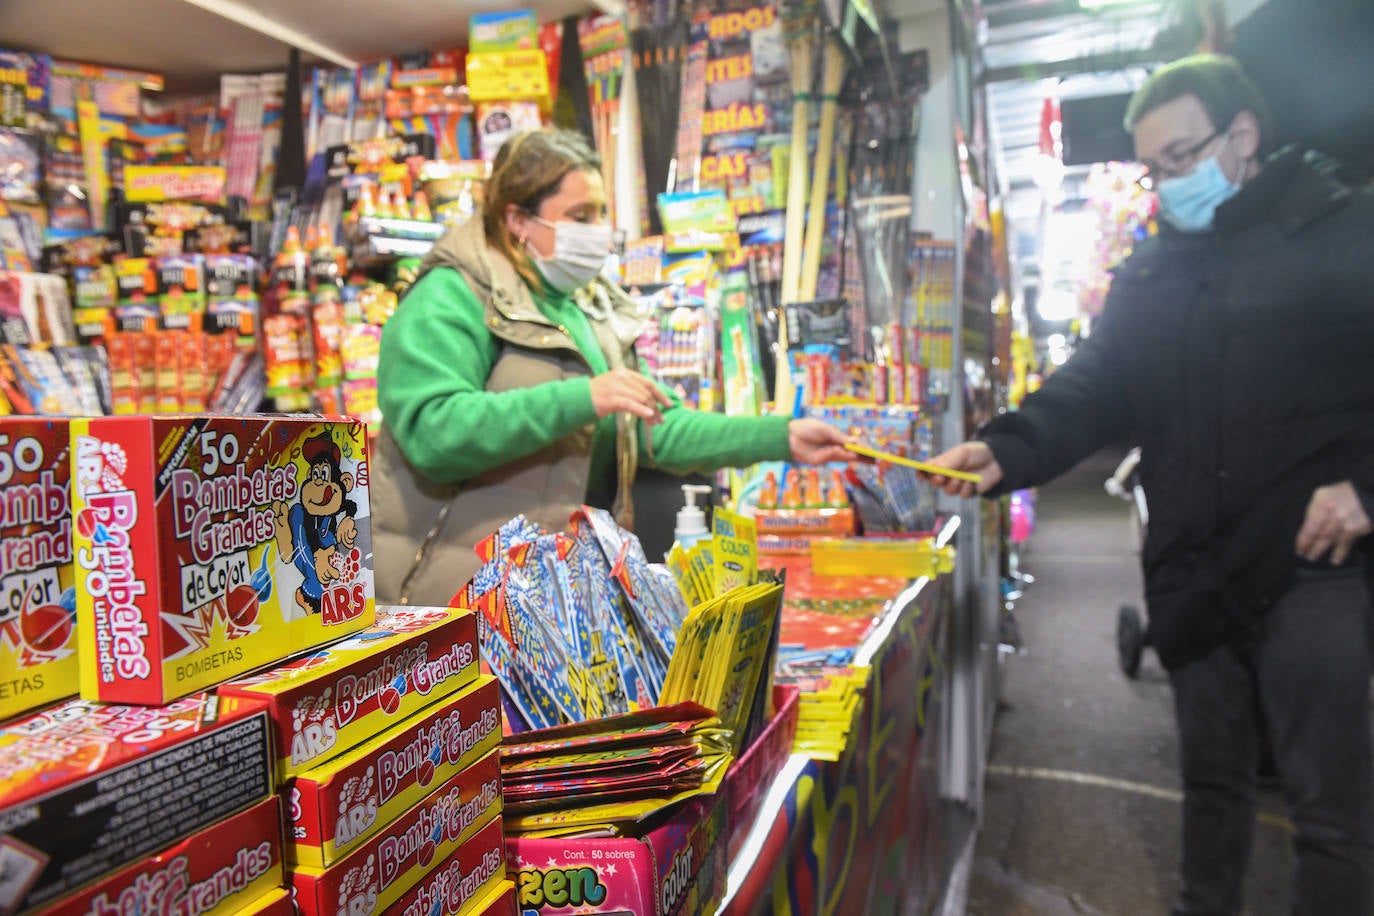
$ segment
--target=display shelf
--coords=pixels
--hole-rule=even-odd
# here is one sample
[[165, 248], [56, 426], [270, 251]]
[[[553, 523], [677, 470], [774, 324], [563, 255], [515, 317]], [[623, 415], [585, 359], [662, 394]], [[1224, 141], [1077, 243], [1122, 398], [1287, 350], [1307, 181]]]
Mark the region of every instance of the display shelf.
[[[459, 6], [439, 0], [396, 0], [387, 4], [347, 0], [325, 4], [303, 0], [125, 0], [116, 4], [100, 0], [48, 0], [0, 4], [0, 32], [5, 46], [45, 52], [61, 57], [166, 74], [170, 88], [215, 81], [220, 73], [280, 70], [285, 65], [290, 47], [299, 48], [307, 61], [354, 67], [386, 56], [465, 45], [470, 15], [512, 8], [506, 0], [476, 0]], [[618, 0], [538, 0], [530, 5], [542, 23], [570, 16], [624, 8]]]

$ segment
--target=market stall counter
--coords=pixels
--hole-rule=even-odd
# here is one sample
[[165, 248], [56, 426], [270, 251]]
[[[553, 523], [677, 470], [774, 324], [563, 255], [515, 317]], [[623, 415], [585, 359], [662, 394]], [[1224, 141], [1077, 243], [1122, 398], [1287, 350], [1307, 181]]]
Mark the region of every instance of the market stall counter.
[[[944, 742], [947, 630], [954, 600], [952, 575], [918, 577], [892, 601], [853, 653], [850, 665], [856, 690], [842, 715], [852, 716], [842, 748], [828, 760], [822, 750], [793, 754], [767, 787], [753, 826], [741, 824], [735, 830], [742, 839], [732, 855], [721, 914], [904, 913], [930, 912], [942, 895], [953, 859], [940, 797]], [[807, 717], [818, 715], [835, 730], [834, 721], [808, 709], [809, 704], [825, 705], [817, 694], [837, 687], [827, 681], [845, 676], [837, 669], [833, 678], [817, 678], [801, 685], [803, 713], [797, 748], [804, 748]], [[958, 522], [945, 525], [935, 543], [943, 546], [952, 536]]]

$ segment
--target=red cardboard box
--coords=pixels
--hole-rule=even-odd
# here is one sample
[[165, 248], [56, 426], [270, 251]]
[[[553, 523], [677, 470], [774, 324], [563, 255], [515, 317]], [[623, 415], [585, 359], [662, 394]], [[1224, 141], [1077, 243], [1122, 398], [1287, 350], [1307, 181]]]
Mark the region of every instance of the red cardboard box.
[[82, 697], [107, 702], [161, 704], [370, 626], [375, 611], [365, 428], [347, 419], [288, 417], [143, 416], [76, 420], [71, 424], [74, 535]]
[[26, 417], [0, 417], [0, 721], [78, 693], [78, 666], [71, 538], [69, 432], [67, 420]]
[[[401, 897], [387, 910], [388, 916], [474, 916], [481, 913], [501, 912], [498, 891], [506, 882], [506, 852], [502, 821], [499, 817], [488, 824], [457, 851]], [[497, 895], [494, 904], [490, 895]]]
[[701, 916], [714, 913], [725, 892], [727, 874], [726, 805], [721, 796], [692, 798], [668, 821], [642, 838], [546, 839], [512, 837], [507, 844], [508, 857], [518, 872], [519, 901], [524, 913], [545, 916], [568, 916], [572, 914], [634, 914], [638, 916]]
[[[449, 780], [415, 808], [328, 869], [296, 868], [291, 875], [297, 906], [304, 916], [332, 916], [339, 911], [354, 916], [398, 912], [398, 900], [433, 872], [435, 862], [443, 862], [456, 852], [464, 866], [475, 867], [483, 862], [485, 853], [474, 861], [463, 853], [468, 844], [477, 843], [475, 848], [500, 847], [502, 834], [499, 753], [493, 751], [472, 767]], [[460, 889], [468, 890], [468, 871], [464, 870]], [[478, 871], [486, 877], [485, 864]]]
[[119, 914], [192, 913], [204, 916], [232, 913], [281, 886], [284, 879], [279, 801], [272, 798], [219, 823], [80, 892], [42, 910], [44, 916], [115, 916]]
[[273, 786], [267, 704], [254, 700], [199, 694], [160, 708], [103, 706], [76, 699], [0, 726], [0, 851], [7, 877], [0, 885], [0, 913], [9, 914], [52, 901], [268, 798]]
[[324, 869], [420, 802], [434, 785], [442, 785], [500, 745], [500, 692], [496, 679], [485, 675], [476, 684], [446, 701], [427, 708], [339, 758], [306, 771], [292, 781], [289, 791], [291, 823], [288, 833], [287, 862]]
[[353, 637], [295, 659], [283, 665], [219, 687], [221, 696], [248, 696], [269, 700], [275, 722], [278, 776], [281, 781], [357, 747], [408, 716], [471, 683], [479, 674], [476, 622], [472, 613], [455, 609], [398, 607], [385, 609], [373, 626]]

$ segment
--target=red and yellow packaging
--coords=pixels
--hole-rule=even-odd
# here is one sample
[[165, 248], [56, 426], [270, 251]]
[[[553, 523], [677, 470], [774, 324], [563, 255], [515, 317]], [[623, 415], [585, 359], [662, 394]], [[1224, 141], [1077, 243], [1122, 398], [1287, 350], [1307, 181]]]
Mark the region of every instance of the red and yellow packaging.
[[156, 412], [162, 414], [174, 414], [181, 410], [180, 389], [180, 343], [181, 333], [177, 331], [157, 331], [155, 335], [155, 366]]
[[69, 433], [67, 419], [0, 418], [0, 721], [76, 693], [78, 670], [71, 536]]
[[18, 913], [57, 900], [272, 796], [270, 723], [262, 701], [198, 694], [162, 707], [110, 706], [75, 699], [0, 726], [0, 853], [4, 858], [7, 879], [0, 883], [0, 913]]
[[[433, 885], [440, 874], [452, 871], [466, 900], [478, 895], [504, 878], [504, 849], [498, 752], [494, 752], [432, 793], [424, 802], [329, 869], [297, 868], [290, 874], [301, 916], [332, 916], [337, 913], [361, 916], [404, 912], [409, 890]], [[461, 865], [461, 876], [452, 870]]]
[[261, 697], [270, 703], [275, 724], [279, 779], [283, 781], [357, 747], [405, 718], [474, 681], [479, 673], [475, 616], [457, 609], [396, 607], [379, 614], [374, 626], [348, 639], [292, 660], [287, 664], [221, 686], [220, 695]]
[[173, 846], [42, 910], [43, 916], [115, 916], [119, 914], [193, 913], [202, 916], [231, 914], [283, 885], [284, 877], [282, 854], [280, 806], [278, 799], [272, 798], [203, 830]]
[[510, 881], [503, 881], [482, 898], [471, 903], [468, 909], [455, 911], [445, 908], [439, 911], [437, 916], [496, 916], [521, 916], [515, 884]]
[[235, 912], [231, 916], [296, 916], [291, 891], [285, 888], [277, 888]]
[[132, 344], [135, 376], [134, 389], [137, 395], [137, 413], [148, 414], [157, 413], [157, 337], [155, 331], [146, 330], [129, 333]]
[[365, 428], [352, 420], [311, 417], [177, 417], [101, 417], [72, 422], [74, 543], [82, 697], [109, 702], [157, 704], [196, 691], [369, 626], [375, 613]]
[[387, 910], [388, 916], [469, 916], [489, 912], [492, 897], [506, 882], [506, 852], [502, 819], [498, 817], [489, 823], [455, 852], [397, 898]]
[[499, 688], [495, 679], [484, 675], [476, 684], [450, 699], [427, 708], [337, 759], [300, 774], [289, 787], [290, 813], [286, 859], [292, 864], [323, 868], [335, 862], [421, 801], [436, 783], [441, 785], [499, 746], [501, 735]]
[[139, 404], [138, 381], [138, 372], [135, 362], [134, 342], [131, 335], [124, 333], [111, 333], [107, 339], [106, 346], [110, 370], [111, 400], [111, 413], [119, 416], [137, 413]]

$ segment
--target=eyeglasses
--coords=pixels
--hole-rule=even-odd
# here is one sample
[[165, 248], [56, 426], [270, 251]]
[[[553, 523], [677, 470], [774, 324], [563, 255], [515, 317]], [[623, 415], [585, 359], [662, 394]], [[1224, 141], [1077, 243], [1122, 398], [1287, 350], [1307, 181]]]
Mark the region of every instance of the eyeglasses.
[[1152, 191], [1158, 182], [1188, 174], [1195, 167], [1202, 152], [1216, 140], [1226, 134], [1226, 130], [1218, 129], [1209, 136], [1175, 156], [1170, 156], [1164, 164], [1146, 161], [1142, 163], [1147, 172], [1136, 181], [1146, 191]]

